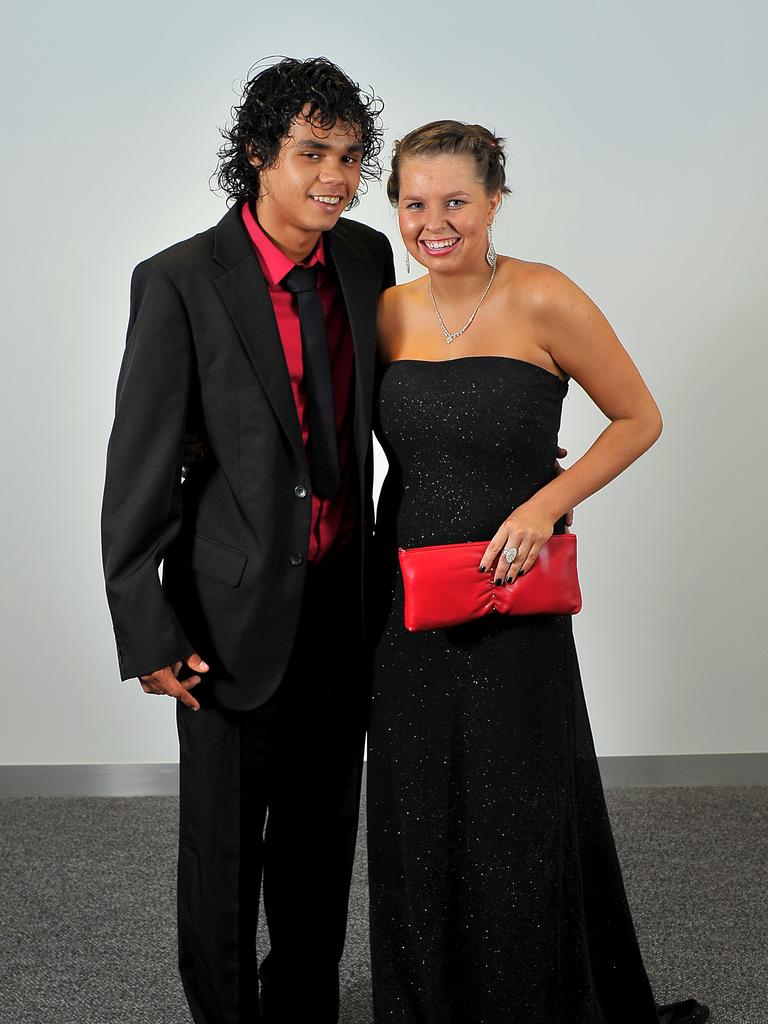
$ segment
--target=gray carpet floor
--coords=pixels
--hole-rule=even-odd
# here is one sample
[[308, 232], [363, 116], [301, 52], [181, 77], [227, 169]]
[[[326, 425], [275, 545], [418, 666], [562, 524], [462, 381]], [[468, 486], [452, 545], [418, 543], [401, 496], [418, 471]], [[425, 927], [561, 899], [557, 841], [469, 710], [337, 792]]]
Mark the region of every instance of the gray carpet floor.
[[[177, 801], [172, 798], [6, 799], [0, 801], [0, 1024], [191, 1024], [175, 968], [174, 902]], [[607, 797], [630, 900], [647, 968], [660, 1002], [693, 995], [712, 1006], [712, 1024], [766, 1024], [768, 1020], [768, 787], [609, 789]], [[367, 937], [366, 858], [361, 827], [343, 977], [342, 1024], [371, 1024]]]

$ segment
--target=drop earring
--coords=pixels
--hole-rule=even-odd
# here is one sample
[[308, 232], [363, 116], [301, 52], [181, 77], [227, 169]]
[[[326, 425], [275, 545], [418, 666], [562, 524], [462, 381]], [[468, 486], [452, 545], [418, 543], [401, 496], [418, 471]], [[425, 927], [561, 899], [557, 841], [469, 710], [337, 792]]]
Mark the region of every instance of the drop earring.
[[406, 250], [405, 259], [405, 265], [406, 271], [409, 275], [411, 270], [410, 265], [410, 259], [408, 250]]
[[497, 255], [493, 241], [492, 224], [488, 224], [488, 247], [486, 257], [488, 265], [495, 269], [497, 259]]

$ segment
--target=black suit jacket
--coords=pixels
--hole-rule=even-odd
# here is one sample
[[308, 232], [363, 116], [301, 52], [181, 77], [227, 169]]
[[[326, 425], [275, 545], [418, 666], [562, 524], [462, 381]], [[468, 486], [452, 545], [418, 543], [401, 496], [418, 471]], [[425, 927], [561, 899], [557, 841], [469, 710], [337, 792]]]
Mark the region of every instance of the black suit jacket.
[[[263, 703], [281, 682], [294, 641], [306, 571], [311, 512], [311, 482], [286, 363], [266, 283], [237, 205], [213, 228], [181, 242], [139, 264], [133, 273], [127, 343], [118, 381], [115, 419], [109, 444], [102, 518], [102, 543], [107, 593], [115, 631], [122, 679], [145, 674], [197, 652], [211, 665], [204, 683], [221, 705], [244, 710]], [[371, 425], [375, 356], [375, 322], [378, 293], [395, 282], [391, 248], [384, 234], [344, 218], [323, 237], [347, 306], [355, 353], [353, 442], [362, 528], [359, 540], [361, 597], [373, 519]], [[211, 449], [183, 484], [180, 479], [185, 433], [189, 431], [203, 432]]]

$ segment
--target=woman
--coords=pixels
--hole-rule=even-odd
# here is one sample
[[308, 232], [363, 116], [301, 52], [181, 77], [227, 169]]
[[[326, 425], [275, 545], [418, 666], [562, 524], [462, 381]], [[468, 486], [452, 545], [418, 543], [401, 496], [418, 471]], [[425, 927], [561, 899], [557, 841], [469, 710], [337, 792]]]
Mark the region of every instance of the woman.
[[[393, 587], [376, 658], [369, 738], [368, 788], [374, 1014], [377, 1024], [501, 1024], [700, 1024], [709, 1011], [693, 1000], [657, 1008], [640, 957], [607, 815], [579, 675], [569, 616], [492, 616], [444, 630], [408, 634], [403, 626], [403, 592], [396, 548], [490, 539], [478, 569], [495, 574], [496, 585], [512, 587], [554, 533], [564, 533], [567, 511], [608, 483], [657, 440], [662, 420], [647, 387], [600, 310], [573, 282], [552, 267], [494, 254], [491, 227], [506, 188], [502, 141], [481, 127], [441, 120], [417, 129], [396, 145], [388, 188], [409, 257], [425, 266], [428, 274], [384, 293], [380, 305], [380, 371], [377, 433], [391, 463], [379, 503], [376, 540]], [[572, 376], [611, 421], [586, 454], [564, 473], [554, 473], [561, 405]]]

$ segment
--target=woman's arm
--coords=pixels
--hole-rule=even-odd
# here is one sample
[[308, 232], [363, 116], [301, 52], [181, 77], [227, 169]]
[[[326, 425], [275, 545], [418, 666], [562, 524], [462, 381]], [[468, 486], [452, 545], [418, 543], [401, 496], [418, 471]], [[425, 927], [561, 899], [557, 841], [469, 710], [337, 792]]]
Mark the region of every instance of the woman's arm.
[[548, 267], [543, 269], [536, 299], [542, 342], [556, 363], [580, 385], [611, 422], [580, 459], [534, 496], [532, 502], [547, 513], [553, 523], [569, 509], [605, 486], [649, 448], [662, 433], [662, 420], [658, 407], [639, 372], [600, 309], [575, 283], [558, 271]]
[[518, 549], [517, 557], [509, 569], [501, 562], [508, 581], [512, 582], [520, 570], [528, 571], [551, 534], [554, 523], [569, 510], [610, 482], [650, 447], [661, 434], [662, 420], [658, 408], [640, 374], [605, 317], [592, 300], [566, 276], [553, 268], [541, 265], [532, 284], [533, 317], [540, 345], [568, 375], [578, 382], [611, 422], [582, 457], [515, 510], [501, 526], [480, 563], [488, 568], [503, 550], [512, 546]]

